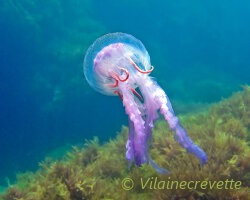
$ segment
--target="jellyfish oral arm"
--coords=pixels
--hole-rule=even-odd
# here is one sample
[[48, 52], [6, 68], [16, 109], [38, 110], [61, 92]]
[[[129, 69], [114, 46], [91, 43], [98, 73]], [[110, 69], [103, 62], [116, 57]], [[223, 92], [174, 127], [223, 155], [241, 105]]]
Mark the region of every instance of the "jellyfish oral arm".
[[[157, 99], [160, 104], [160, 111], [163, 116], [168, 123], [171, 130], [173, 130], [175, 133], [175, 140], [179, 142], [181, 146], [185, 148], [188, 151], [186, 152], [192, 153], [199, 159], [202, 166], [206, 163], [207, 159], [206, 153], [197, 145], [193, 143], [193, 142], [188, 136], [186, 131], [182, 126], [179, 121], [178, 117], [176, 117], [172, 108], [170, 101], [167, 96], [166, 94]], [[162, 92], [164, 92], [163, 89]]]
[[134, 127], [133, 123], [129, 118], [128, 122], [129, 120], [129, 128], [128, 139], [126, 145], [126, 157], [129, 162], [129, 167], [130, 167], [134, 158]]
[[[144, 129], [145, 129], [144, 125], [145, 123], [141, 115], [141, 112], [138, 107], [134, 97], [133, 92], [127, 87], [131, 87], [126, 83], [122, 83], [118, 86], [123, 95], [123, 103], [126, 112], [129, 117], [129, 120], [130, 130], [129, 136], [126, 147], [127, 149], [126, 157], [131, 163], [131, 158], [134, 158], [134, 160], [137, 166], [140, 166], [146, 162], [148, 162], [146, 147], [146, 135]], [[132, 157], [132, 153], [134, 154]]]

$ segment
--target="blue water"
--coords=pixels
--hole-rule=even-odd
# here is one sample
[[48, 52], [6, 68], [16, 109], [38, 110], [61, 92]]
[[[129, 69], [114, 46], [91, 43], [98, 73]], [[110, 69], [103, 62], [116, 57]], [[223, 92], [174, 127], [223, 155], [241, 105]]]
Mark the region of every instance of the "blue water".
[[121, 128], [121, 124], [127, 125], [127, 118], [119, 98], [104, 96], [97, 93], [89, 87], [83, 76], [82, 65], [85, 52], [95, 39], [106, 33], [119, 31], [131, 34], [143, 42], [151, 57], [151, 61], [155, 68], [152, 74], [167, 93], [170, 98], [177, 113], [184, 113], [202, 109], [209, 104], [230, 96], [235, 91], [239, 91], [241, 85], [250, 84], [250, 28], [249, 24], [250, 14], [250, 2], [246, 0], [217, 0], [203, 1], [193, 0], [165, 1], [161, 0], [137, 1], [110, 1], [88, 0], [64, 1], [6, 0], [0, 2], [0, 159], [0, 185], [6, 185], [6, 177], [13, 181], [16, 173], [28, 170], [35, 170], [38, 166], [38, 162], [53, 151], [66, 145], [81, 144], [97, 135], [102, 143], [114, 137]]

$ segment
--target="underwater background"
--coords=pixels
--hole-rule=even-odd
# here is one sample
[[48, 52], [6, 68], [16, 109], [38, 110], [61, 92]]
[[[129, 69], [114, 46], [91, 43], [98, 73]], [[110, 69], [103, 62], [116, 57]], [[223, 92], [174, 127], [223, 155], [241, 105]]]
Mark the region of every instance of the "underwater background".
[[[223, 99], [231, 97], [233, 93], [242, 90], [242, 85], [250, 85], [250, 28], [249, 24], [250, 14], [250, 2], [246, 0], [216, 0], [205, 1], [191, 0], [165, 1], [161, 0], [137, 1], [128, 0], [114, 1], [82, 0], [68, 1], [2, 0], [0, 4], [0, 159], [0, 190], [15, 182], [17, 173], [37, 170], [41, 161], [48, 157], [59, 159], [72, 149], [72, 145], [83, 145], [88, 140], [98, 137], [100, 145], [115, 138], [122, 125], [127, 125], [127, 117], [119, 98], [104, 96], [91, 89], [84, 78], [82, 66], [85, 52], [95, 39], [110, 32], [122, 32], [131, 34], [143, 42], [151, 58], [151, 62], [155, 69], [152, 75], [166, 92], [170, 98], [177, 115], [188, 115], [200, 112], [207, 112], [211, 105], [217, 103]], [[249, 122], [244, 122], [244, 134], [249, 136]], [[124, 152], [119, 155], [124, 158]], [[245, 120], [249, 120], [248, 114]]]

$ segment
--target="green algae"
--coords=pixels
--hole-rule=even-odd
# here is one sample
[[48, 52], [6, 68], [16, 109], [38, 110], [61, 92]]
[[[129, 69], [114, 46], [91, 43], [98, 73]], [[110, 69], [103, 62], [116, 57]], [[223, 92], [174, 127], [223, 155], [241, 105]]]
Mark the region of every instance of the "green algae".
[[4, 191], [5, 187], [1, 186], [0, 187], [0, 193]]
[[[99, 144], [98, 138], [95, 138], [91, 141], [87, 141], [83, 148], [73, 146], [73, 150], [67, 153], [65, 159], [54, 161], [48, 158], [44, 162], [40, 163], [40, 169], [34, 173], [19, 174], [17, 177], [17, 183], [8, 187], [7, 191], [0, 197], [4, 200], [38, 200], [47, 199], [54, 200], [63, 199], [67, 200], [92, 199], [159, 199], [249, 199], [250, 173], [250, 105], [250, 86], [245, 86], [243, 91], [235, 94], [230, 98], [222, 101], [210, 107], [207, 111], [193, 114], [188, 114], [180, 117], [181, 122], [186, 129], [192, 139], [207, 152], [208, 161], [202, 169], [197, 158], [191, 154], [187, 154], [183, 148], [174, 141], [173, 134], [169, 129], [165, 121], [159, 120], [156, 124], [153, 130], [153, 139], [150, 154], [159, 165], [169, 169], [171, 173], [167, 175], [159, 175], [149, 166], [144, 165], [141, 168], [133, 166], [128, 170], [125, 156], [125, 145], [128, 132], [128, 127], [122, 127], [121, 133], [118, 134], [116, 138], [102, 145]], [[142, 189], [140, 179], [146, 179], [156, 177], [161, 180], [170, 180], [188, 181], [197, 180], [224, 181], [228, 179], [233, 179], [242, 183], [240, 189], [206, 189], [198, 188], [190, 190], [186, 189], [168, 189], [163, 190], [146, 188]], [[134, 187], [129, 191], [122, 189], [122, 180], [127, 177], [134, 179]]]

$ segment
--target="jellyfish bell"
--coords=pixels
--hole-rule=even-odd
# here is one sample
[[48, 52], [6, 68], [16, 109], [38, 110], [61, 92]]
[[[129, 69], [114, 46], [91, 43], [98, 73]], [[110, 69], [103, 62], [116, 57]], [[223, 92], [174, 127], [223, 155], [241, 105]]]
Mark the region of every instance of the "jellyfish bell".
[[117, 82], [121, 82], [125, 79], [130, 84], [135, 86], [136, 79], [133, 75], [139, 71], [143, 72], [150, 70], [152, 67], [150, 63], [150, 58], [148, 53], [141, 41], [137, 39], [131, 35], [123, 33], [112, 33], [103, 36], [96, 40], [89, 48], [86, 53], [83, 66], [84, 70], [84, 74], [88, 83], [92, 88], [101, 93], [107, 95], [116, 95], [116, 89], [114, 89], [117, 84]]
[[[164, 91], [149, 75], [155, 69], [151, 66], [149, 54], [141, 42], [132, 36], [124, 33], [111, 33], [96, 40], [88, 49], [84, 61], [84, 74], [89, 85], [100, 93], [107, 95], [116, 95], [120, 97], [127, 113], [129, 122], [129, 132], [126, 147], [126, 157], [130, 164], [134, 161], [137, 166], [150, 163], [155, 170], [160, 173], [169, 173], [166, 169], [159, 167], [150, 157], [148, 151], [149, 144], [151, 140], [154, 123], [158, 118], [159, 113], [163, 115], [169, 126], [175, 133], [175, 138], [187, 151], [197, 156], [203, 166], [207, 160], [206, 153], [189, 138], [186, 131], [181, 125], [178, 118], [175, 115], [169, 99]], [[141, 94], [141, 96], [136, 90], [138, 87]]]

